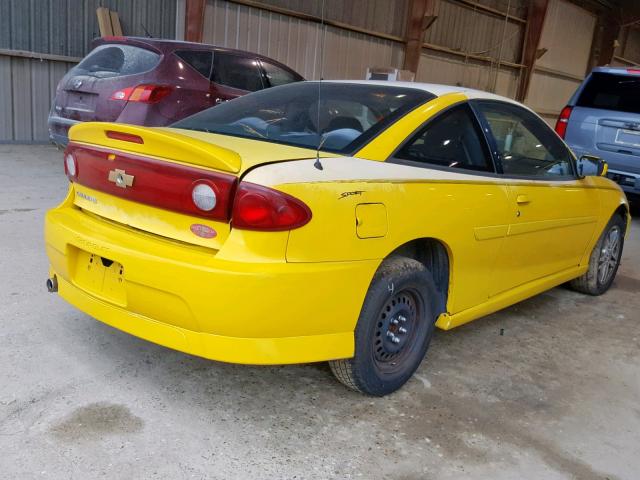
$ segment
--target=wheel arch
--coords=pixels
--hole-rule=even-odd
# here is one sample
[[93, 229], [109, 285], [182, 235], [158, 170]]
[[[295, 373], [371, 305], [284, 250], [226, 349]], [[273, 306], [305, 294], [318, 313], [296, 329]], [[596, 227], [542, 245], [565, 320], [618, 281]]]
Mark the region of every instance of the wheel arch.
[[418, 261], [424, 265], [430, 272], [439, 295], [436, 305], [438, 315], [447, 311], [447, 304], [450, 293], [449, 288], [451, 281], [451, 266], [452, 255], [449, 246], [444, 242], [439, 239], [430, 237], [424, 237], [411, 240], [401, 245], [391, 252], [386, 258], [393, 256], [404, 256]]
[[630, 216], [630, 212], [628, 204], [622, 203], [621, 203], [613, 213], [612, 218], [614, 214], [615, 215], [620, 215], [624, 221], [625, 223], [625, 236], [629, 229]]

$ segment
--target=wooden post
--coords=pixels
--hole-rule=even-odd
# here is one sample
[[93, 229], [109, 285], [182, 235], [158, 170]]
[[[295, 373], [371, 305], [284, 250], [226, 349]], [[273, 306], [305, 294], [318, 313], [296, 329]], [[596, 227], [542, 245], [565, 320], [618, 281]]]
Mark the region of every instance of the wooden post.
[[403, 66], [403, 70], [408, 70], [417, 74], [422, 50], [423, 38], [424, 33], [437, 17], [437, 4], [438, 0], [411, 0], [409, 6], [407, 19], [405, 52]]
[[527, 95], [533, 73], [541, 36], [544, 21], [546, 17], [549, 0], [530, 0], [528, 11], [524, 44], [521, 63], [524, 65], [517, 92], [516, 99], [520, 101], [524, 101]]
[[185, 27], [185, 40], [193, 42], [202, 42], [203, 36], [205, 6], [206, 0], [186, 0]]
[[607, 17], [603, 23], [603, 29], [601, 41], [600, 51], [596, 61], [596, 66], [601, 66], [609, 64], [612, 62], [615, 50], [615, 43], [620, 33], [620, 24], [610, 17]]

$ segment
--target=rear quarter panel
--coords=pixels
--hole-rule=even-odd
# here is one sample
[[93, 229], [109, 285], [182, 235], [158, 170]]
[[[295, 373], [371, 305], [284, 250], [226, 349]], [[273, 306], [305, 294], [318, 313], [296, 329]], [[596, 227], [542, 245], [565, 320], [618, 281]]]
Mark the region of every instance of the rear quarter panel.
[[[487, 280], [507, 230], [508, 188], [493, 179], [345, 157], [322, 159], [323, 171], [316, 170], [312, 160], [266, 166], [249, 173], [245, 180], [269, 185], [299, 198], [309, 206], [313, 215], [311, 222], [303, 227], [290, 232], [286, 256], [288, 262], [333, 262], [375, 260], [380, 262], [397, 248], [412, 240], [423, 238], [436, 238], [448, 249], [450, 260], [449, 310], [455, 312], [487, 300]], [[362, 238], [358, 234], [358, 222], [373, 221], [378, 229], [380, 219], [358, 218], [358, 205], [379, 204], [385, 206], [387, 227], [383, 235], [371, 238]], [[315, 179], [311, 181], [295, 181], [293, 177], [305, 177]], [[343, 179], [358, 177], [357, 170], [362, 171], [362, 178], [350, 180]], [[284, 180], [288, 170], [291, 174], [290, 181]]]

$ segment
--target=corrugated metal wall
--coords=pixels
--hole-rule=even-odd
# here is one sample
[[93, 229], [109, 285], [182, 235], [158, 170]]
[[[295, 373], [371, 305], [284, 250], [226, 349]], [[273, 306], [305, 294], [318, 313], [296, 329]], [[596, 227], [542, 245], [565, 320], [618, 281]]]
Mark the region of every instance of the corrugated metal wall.
[[437, 19], [425, 34], [424, 42], [435, 48], [424, 48], [416, 80], [457, 85], [490, 91], [511, 97], [515, 97], [520, 70], [517, 66], [520, 62], [525, 25], [520, 16], [526, 9], [526, 0], [498, 1], [486, 1], [482, 4], [508, 14], [516, 18], [506, 18], [473, 5], [452, 0], [440, 0]]
[[[91, 40], [100, 35], [95, 12], [97, 7], [102, 6], [118, 11], [123, 30], [128, 35], [144, 35], [142, 23], [153, 36], [171, 38], [175, 36], [176, 0], [0, 0], [0, 50], [15, 50], [72, 57], [82, 57], [89, 51]], [[46, 121], [58, 80], [74, 65], [67, 61], [49, 59], [43, 60], [0, 54], [0, 143], [15, 142], [47, 142], [48, 138]]]
[[[425, 49], [417, 80], [456, 84], [490, 90], [514, 96], [520, 69], [503, 65], [519, 62], [524, 26], [523, 22], [511, 19], [505, 21], [503, 17], [453, 0], [441, 0], [437, 20], [426, 33], [424, 41], [447, 51]], [[225, 0], [208, 0], [205, 15], [204, 42], [254, 51], [274, 58], [287, 64], [309, 79], [317, 79], [320, 75], [319, 61], [322, 30], [319, 24], [311, 20]], [[326, 29], [326, 39], [322, 74], [324, 78], [363, 79], [368, 66], [402, 67], [404, 44], [398, 40], [386, 39], [329, 25]], [[326, 19], [385, 34], [401, 37], [403, 33], [408, 0], [360, 0], [352, 2], [341, 0], [327, 0], [325, 10]], [[262, 0], [260, 4], [282, 8], [307, 15], [320, 16], [321, 2], [294, 0]], [[492, 8], [501, 8], [518, 18], [527, 0], [484, 0]], [[461, 53], [470, 53], [471, 57], [466, 57]]]
[[[343, 23], [368, 30], [384, 33], [400, 37], [404, 35], [409, 0], [324, 0], [324, 19]], [[321, 17], [323, 4], [322, 0], [260, 0], [264, 4], [279, 7], [317, 17]]]
[[247, 50], [269, 56], [288, 65], [308, 79], [316, 79], [320, 77], [320, 58], [322, 53], [324, 60], [322, 75], [324, 79], [364, 79], [367, 66], [376, 65], [401, 67], [403, 55], [403, 46], [398, 42], [376, 38], [368, 35], [330, 26], [325, 27], [324, 36], [325, 40], [324, 51], [322, 47], [323, 29], [319, 23], [222, 0], [209, 0], [206, 4], [204, 30], [204, 42], [227, 47]]
[[536, 66], [531, 82], [526, 102], [550, 123], [554, 123], [559, 113], [584, 78], [588, 65], [597, 17], [592, 13], [574, 4], [564, 0], [551, 0], [543, 27], [540, 43], [540, 49], [548, 49], [536, 62]]

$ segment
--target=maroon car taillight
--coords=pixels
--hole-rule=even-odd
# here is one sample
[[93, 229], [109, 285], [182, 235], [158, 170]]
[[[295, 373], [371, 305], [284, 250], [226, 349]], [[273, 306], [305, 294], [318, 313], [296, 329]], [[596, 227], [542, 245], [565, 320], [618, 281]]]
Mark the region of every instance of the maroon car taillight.
[[563, 139], [565, 138], [569, 120], [572, 110], [572, 106], [565, 106], [562, 110], [556, 123], [555, 128], [556, 133]]
[[146, 103], [157, 103], [168, 95], [173, 91], [173, 87], [165, 85], [158, 85], [146, 84], [144, 85], [133, 86], [118, 90], [111, 95], [110, 100], [135, 102]]
[[246, 182], [241, 182], [238, 186], [234, 201], [232, 215], [232, 228], [266, 231], [278, 231], [289, 230], [301, 227], [310, 221], [312, 214], [308, 206], [301, 201], [288, 194], [269, 188]]
[[94, 147], [89, 148], [70, 144], [65, 153], [65, 158], [72, 157], [75, 161], [75, 175], [71, 175], [70, 169], [65, 159], [65, 170], [70, 179], [80, 185], [132, 201], [185, 214], [221, 221], [228, 221], [237, 180], [235, 176], [180, 164], [162, 161], [128, 153], [116, 152]]

